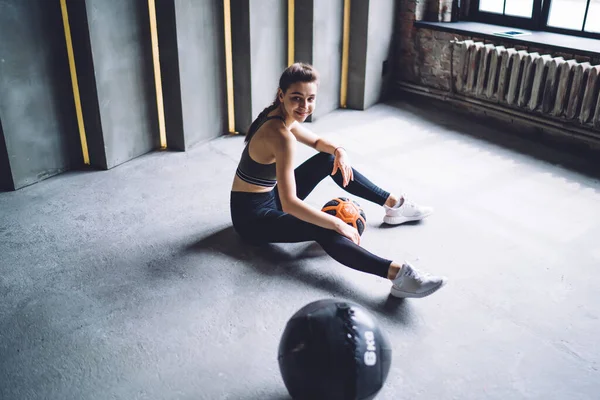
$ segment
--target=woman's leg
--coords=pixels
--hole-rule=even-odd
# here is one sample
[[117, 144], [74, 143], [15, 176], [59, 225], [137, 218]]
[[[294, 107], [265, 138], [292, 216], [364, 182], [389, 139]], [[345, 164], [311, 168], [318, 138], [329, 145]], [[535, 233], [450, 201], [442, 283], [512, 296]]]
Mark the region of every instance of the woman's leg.
[[248, 230], [247, 236], [252, 242], [275, 243], [289, 243], [309, 241], [316, 241], [334, 259], [344, 265], [356, 270], [386, 278], [392, 281], [391, 295], [402, 298], [409, 297], [425, 297], [440, 289], [445, 283], [446, 279], [442, 277], [437, 277], [422, 273], [407, 263], [400, 264], [394, 261], [382, 258], [368, 251], [334, 231], [319, 227], [301, 220], [289, 214], [276, 210], [270, 210], [267, 214], [251, 225], [252, 229]]
[[[349, 193], [380, 205], [384, 205], [391, 196], [390, 193], [380, 188], [359, 172], [353, 168], [354, 179], [345, 187], [343, 187], [343, 179], [340, 171], [331, 176], [335, 158], [333, 155], [321, 152], [312, 157], [299, 166], [295, 170], [295, 175], [298, 198], [304, 200], [325, 177], [330, 176], [338, 185]], [[278, 206], [280, 206], [278, 198]]]
[[232, 219], [235, 229], [244, 239], [255, 244], [268, 243], [289, 243], [311, 241], [317, 241], [329, 255], [340, 263], [356, 270], [390, 279], [393, 283], [391, 291], [392, 295], [398, 297], [423, 297], [433, 293], [443, 286], [446, 278], [423, 275], [407, 263], [402, 264], [376, 256], [338, 233], [301, 220], [291, 215], [276, 209], [274, 192], [261, 194], [239, 193], [232, 193], [231, 203]]
[[[397, 196], [384, 190], [376, 185], [353, 167], [354, 179], [344, 188], [341, 171], [332, 176], [331, 175], [335, 158], [334, 156], [326, 153], [318, 153], [296, 168], [295, 174], [298, 197], [304, 200], [325, 177], [330, 175], [336, 184], [349, 193], [385, 207], [385, 215], [383, 221], [388, 224], [396, 225], [411, 221], [417, 221], [427, 217], [433, 213], [433, 208], [421, 206], [413, 202], [407, 201], [401, 196]], [[277, 196], [277, 205], [281, 210], [280, 200]]]
[[[376, 256], [338, 233], [301, 220], [291, 215], [278, 210], [271, 209], [266, 212], [258, 219], [239, 224], [235, 229], [248, 241], [256, 244], [267, 243], [294, 243], [312, 241], [319, 243], [326, 253], [342, 264], [353, 269], [383, 277], [388, 278], [392, 261]], [[393, 269], [399, 264], [396, 264]]]

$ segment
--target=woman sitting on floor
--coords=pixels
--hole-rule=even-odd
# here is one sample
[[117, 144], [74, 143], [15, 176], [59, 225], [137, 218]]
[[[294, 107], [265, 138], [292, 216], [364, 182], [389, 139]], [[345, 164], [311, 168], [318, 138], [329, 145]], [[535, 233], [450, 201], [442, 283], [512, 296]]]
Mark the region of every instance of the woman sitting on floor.
[[[286, 69], [280, 78], [276, 98], [272, 105], [264, 109], [250, 127], [246, 139], [246, 145], [234, 178], [231, 194], [231, 215], [234, 228], [243, 239], [254, 244], [317, 241], [332, 258], [351, 268], [392, 280], [391, 295], [398, 297], [425, 297], [435, 292], [445, 284], [446, 278], [422, 273], [407, 262], [401, 263], [376, 256], [360, 246], [360, 236], [357, 230], [340, 219], [314, 208], [304, 201], [319, 182], [329, 175], [341, 188], [354, 195], [383, 206], [385, 210], [384, 222], [388, 224], [399, 224], [409, 221], [421, 220], [431, 214], [432, 208], [418, 206], [401, 197], [381, 189], [352, 167], [345, 149], [315, 134], [301, 125], [315, 109], [318, 81], [318, 73], [311, 65], [296, 63]], [[293, 166], [297, 141], [320, 152], [294, 170]]]

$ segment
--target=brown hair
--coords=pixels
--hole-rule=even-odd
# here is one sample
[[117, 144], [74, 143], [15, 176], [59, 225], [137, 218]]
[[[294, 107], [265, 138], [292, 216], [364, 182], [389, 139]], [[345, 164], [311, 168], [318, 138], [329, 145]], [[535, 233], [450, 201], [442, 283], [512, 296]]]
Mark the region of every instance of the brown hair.
[[[298, 62], [296, 62], [284, 70], [279, 80], [279, 88], [284, 94], [292, 84], [299, 82], [310, 83], [314, 82], [318, 83], [319, 79], [319, 75], [316, 69], [309, 64]], [[275, 98], [272, 104], [264, 109], [252, 123], [245, 138], [245, 142], [248, 143], [256, 131], [270, 112], [274, 110], [280, 103], [279, 96], [276, 94]]]

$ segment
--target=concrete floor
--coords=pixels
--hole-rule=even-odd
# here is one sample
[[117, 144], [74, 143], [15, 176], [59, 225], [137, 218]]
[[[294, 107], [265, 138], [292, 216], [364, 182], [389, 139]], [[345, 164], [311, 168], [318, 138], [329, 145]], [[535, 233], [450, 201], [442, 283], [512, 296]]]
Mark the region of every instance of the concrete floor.
[[[362, 201], [368, 220], [362, 246], [385, 257], [410, 260], [427, 271], [448, 275], [449, 285], [426, 299], [400, 301], [388, 298], [389, 282], [341, 266], [310, 244], [277, 245], [261, 250], [243, 245], [232, 231], [228, 210], [229, 189], [243, 143], [242, 137], [220, 138], [185, 153], [153, 152], [109, 171], [66, 173], [17, 192], [0, 194], [0, 399], [288, 399], [277, 365], [277, 345], [288, 318], [307, 302], [332, 297], [358, 302], [374, 313], [393, 344], [393, 363], [387, 382], [377, 399], [597, 399], [600, 392], [600, 273], [600, 184], [597, 179], [559, 165], [594, 171], [583, 159], [520, 138], [492, 124], [453, 116], [443, 110], [400, 103], [377, 106], [365, 112], [339, 110], [310, 125], [312, 129], [340, 142], [349, 150], [355, 167], [386, 189], [407, 194], [417, 202], [434, 206], [437, 212], [422, 223], [389, 228], [381, 224], [382, 209]], [[344, 192], [328, 180], [307, 199], [315, 207]], [[299, 163], [314, 152], [302, 148]]]

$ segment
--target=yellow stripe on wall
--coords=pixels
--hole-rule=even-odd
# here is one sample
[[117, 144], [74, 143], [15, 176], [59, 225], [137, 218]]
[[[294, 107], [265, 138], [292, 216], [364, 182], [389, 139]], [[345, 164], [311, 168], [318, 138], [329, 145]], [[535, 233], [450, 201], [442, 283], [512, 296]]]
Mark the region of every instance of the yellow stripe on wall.
[[227, 95], [228, 113], [228, 133], [237, 133], [235, 130], [234, 97], [233, 77], [232, 56], [232, 46], [231, 23], [231, 9], [230, 0], [223, 0], [224, 10], [224, 28], [225, 52], [226, 74]]
[[166, 130], [165, 126], [164, 109], [160, 65], [158, 39], [156, 15], [155, 0], [148, 0], [152, 49], [155, 82], [157, 102], [158, 119], [159, 125], [160, 146], [163, 150], [167, 148]]
[[347, 108], [347, 97], [348, 75], [349, 50], [350, 28], [350, 14], [351, 0], [344, 0], [343, 30], [342, 64], [341, 75], [340, 100], [340, 104], [341, 108]]
[[288, 66], [295, 62], [295, 23], [294, 19], [295, 15], [295, 0], [288, 0]]
[[60, 0], [61, 9], [67, 50], [72, 84], [75, 105], [81, 144], [83, 159], [85, 165], [90, 165], [89, 153], [88, 151], [87, 140], [83, 118], [79, 89], [74, 56], [68, 13], [66, 2], [66, 0]]

